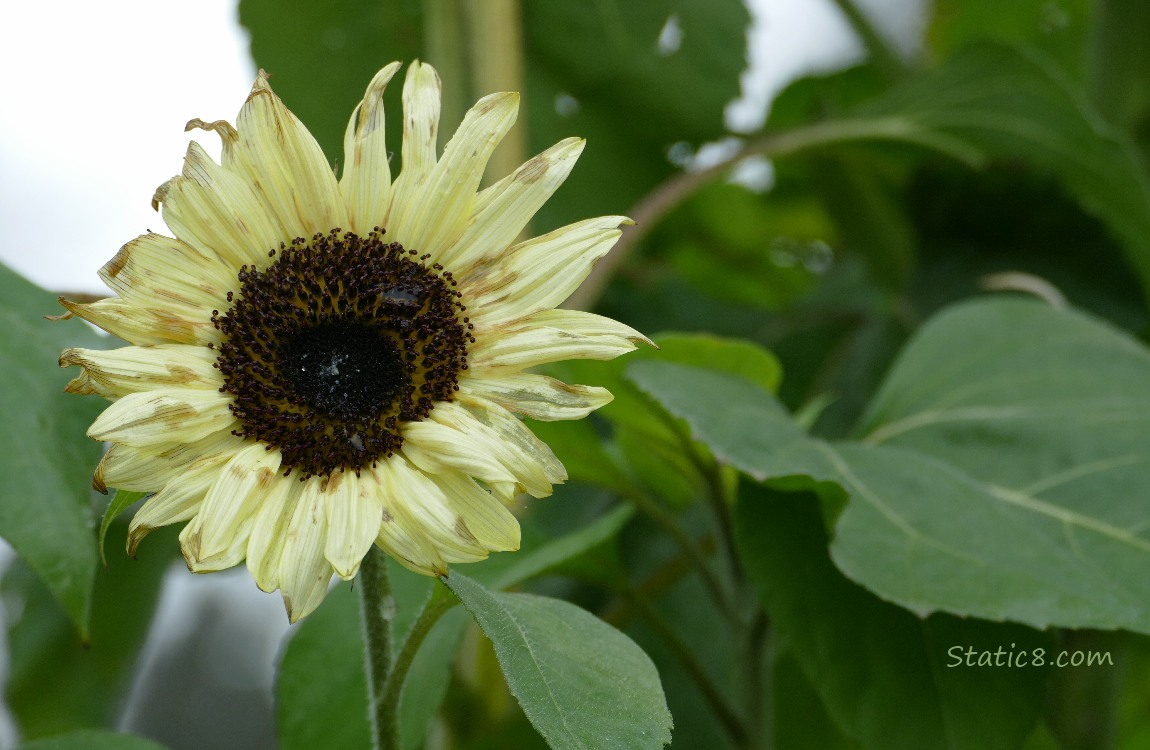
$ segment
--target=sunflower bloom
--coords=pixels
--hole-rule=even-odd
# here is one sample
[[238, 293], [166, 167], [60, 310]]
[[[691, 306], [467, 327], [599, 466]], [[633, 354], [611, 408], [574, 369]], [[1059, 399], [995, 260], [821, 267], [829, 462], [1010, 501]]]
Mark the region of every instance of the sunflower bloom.
[[87, 304], [61, 300], [68, 310], [131, 344], [111, 351], [68, 349], [60, 364], [83, 368], [67, 390], [111, 400], [87, 434], [111, 445], [93, 475], [94, 486], [153, 493], [132, 519], [127, 544], [129, 554], [153, 528], [186, 521], [180, 546], [193, 572], [218, 571], [245, 561], [260, 589], [282, 592], [291, 621], [320, 605], [333, 573], [349, 580], [374, 543], [411, 569], [429, 576], [519, 545], [519, 524], [508, 507], [519, 492], [542, 498], [567, 477], [562, 464], [520, 419], [580, 419], [612, 398], [604, 388], [568, 384], [528, 371], [532, 366], [572, 358], [611, 359], [649, 340], [626, 325], [591, 313], [557, 309], [619, 237], [623, 216], [585, 220], [526, 241], [516, 241], [532, 216], [566, 178], [583, 147], [582, 139], [565, 139], [482, 191], [478, 187], [490, 154], [515, 121], [519, 95], [503, 92], [483, 98], [471, 109], [440, 157], [436, 151], [441, 86], [435, 69], [417, 62], [408, 67], [403, 92], [402, 170], [393, 177], [385, 138], [383, 92], [400, 63], [388, 65], [375, 76], [346, 128], [343, 174], [337, 178], [310, 133], [273, 93], [261, 71], [235, 123], [192, 121], [188, 127], [212, 131], [222, 140], [221, 164], [191, 142], [181, 174], [159, 187], [153, 201], [175, 238], [150, 233], [130, 241], [99, 273], [117, 296]]

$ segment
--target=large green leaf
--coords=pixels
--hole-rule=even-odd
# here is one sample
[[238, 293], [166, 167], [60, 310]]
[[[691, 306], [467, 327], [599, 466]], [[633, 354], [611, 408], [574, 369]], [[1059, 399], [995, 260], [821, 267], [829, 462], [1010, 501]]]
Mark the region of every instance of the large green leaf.
[[529, 594], [492, 592], [456, 571], [443, 579], [474, 617], [485, 635], [491, 640], [508, 686], [537, 730], [555, 750], [623, 749], [660, 748], [670, 742], [671, 719], [656, 669], [647, 656], [629, 638], [586, 611], [567, 602]]
[[1150, 153], [1147, 148], [1150, 135], [1150, 48], [1142, 42], [1150, 31], [1150, 5], [1140, 0], [1096, 0], [1094, 23], [1090, 26], [1091, 36], [1087, 70], [1092, 101], [1115, 125], [1136, 138], [1145, 159]]
[[5, 374], [2, 401], [5, 418], [0, 434], [0, 468], [6, 487], [0, 498], [0, 534], [44, 581], [82, 635], [86, 637], [97, 558], [89, 479], [100, 454], [100, 445], [85, 436], [86, 430], [104, 404], [97, 398], [82, 399], [62, 392], [70, 377], [56, 365], [62, 349], [69, 346], [102, 348], [101, 338], [78, 322], [49, 322], [43, 316], [60, 312], [55, 297], [0, 265], [0, 366]]
[[958, 143], [988, 159], [1021, 160], [1059, 179], [1085, 210], [1103, 221], [1122, 247], [1146, 288], [1150, 288], [1150, 183], [1131, 144], [1117, 134], [1087, 102], [1084, 93], [1067, 81], [1048, 61], [1009, 48], [986, 45], [967, 49], [938, 69], [913, 80], [857, 111], [857, 115], [892, 118], [921, 139]]
[[[1028, 664], [1036, 649], [1053, 654], [1053, 637], [1020, 626], [990, 623], [937, 614], [925, 620], [881, 600], [844, 578], [827, 557], [826, 536], [816, 503], [807, 495], [778, 495], [765, 487], [746, 484], [736, 513], [739, 550], [769, 614], [774, 632], [791, 651], [837, 723], [866, 748], [885, 750], [932, 748], [986, 750], [1018, 748], [1039, 717], [1049, 664], [1040, 667]], [[968, 648], [978, 654], [1002, 649], [1001, 667], [959, 666]], [[1007, 667], [1006, 659], [1025, 655], [1027, 666]]]
[[164, 750], [164, 746], [137, 736], [101, 730], [83, 730], [19, 745], [19, 750]]
[[[160, 590], [162, 576], [178, 550], [175, 528], [158, 530], [154, 542], [143, 546], [135, 560], [121, 552], [109, 556], [109, 567], [99, 569], [95, 581], [89, 642], [78, 639], [73, 623], [43, 583], [19, 560], [6, 569], [2, 586], [8, 629], [9, 663], [5, 699], [25, 739], [38, 738], [84, 727], [115, 726], [131, 688], [133, 669], [146, 638]], [[122, 539], [127, 525], [118, 523], [112, 531]]]
[[937, 0], [927, 41], [934, 52], [945, 58], [960, 52], [973, 43], [989, 41], [1037, 47], [1057, 60], [1066, 70], [1077, 73], [1081, 68], [1086, 37], [1089, 31], [1093, 8], [1099, 4], [1090, 0], [1013, 0], [1009, 4], [993, 0]]
[[[1005, 297], [984, 299], [954, 307], [925, 325], [900, 356], [864, 422], [864, 442], [832, 445], [806, 438], [787, 422], [768, 393], [717, 375], [678, 366], [636, 362], [630, 375], [673, 413], [684, 418], [720, 458], [763, 480], [792, 477], [791, 486], [815, 484], [851, 498], [835, 525], [832, 558], [846, 575], [882, 596], [921, 614], [938, 610], [1045, 626], [1123, 628], [1150, 633], [1150, 581], [1143, 573], [1150, 561], [1145, 497], [1150, 489], [1150, 459], [1142, 449], [1150, 440], [1150, 353], [1136, 340], [1082, 313], [1055, 309], [1035, 301]], [[762, 418], [733, 421], [740, 412], [760, 414]]]
[[749, 16], [742, 1], [724, 0], [702, 3], [691, 0], [607, 0], [590, 4], [529, 0], [523, 3], [528, 133], [531, 149], [537, 152], [566, 136], [585, 136], [589, 145], [559, 199], [544, 207], [539, 224], [547, 228], [597, 214], [625, 213], [645, 194], [674, 171], [667, 157], [667, 149], [679, 141], [696, 145], [720, 138], [725, 132], [723, 117], [725, 106], [739, 94], [739, 77], [745, 66], [745, 36]]
[[[305, 0], [243, 0], [239, 4], [240, 21], [251, 34], [251, 52], [257, 64], [272, 74], [272, 86], [290, 109], [307, 125], [333, 163], [343, 158], [343, 134], [354, 106], [360, 101], [371, 78], [381, 67], [394, 60], [410, 61], [419, 55], [422, 27], [421, 3], [410, 0], [386, 3], [357, 0], [339, 3], [316, 3]], [[388, 123], [388, 139], [398, 153], [401, 117], [397, 106]], [[402, 73], [394, 84], [397, 91], [402, 83]], [[398, 94], [390, 99], [398, 105]]]

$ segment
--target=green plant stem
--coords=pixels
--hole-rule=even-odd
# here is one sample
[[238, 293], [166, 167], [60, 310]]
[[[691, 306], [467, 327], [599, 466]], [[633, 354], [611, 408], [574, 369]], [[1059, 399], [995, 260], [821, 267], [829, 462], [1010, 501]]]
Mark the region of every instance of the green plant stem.
[[973, 168], [978, 168], [987, 162], [983, 152], [948, 135], [931, 129], [906, 117], [885, 116], [866, 119], [830, 121], [764, 135], [750, 140], [733, 156], [705, 169], [681, 173], [660, 184], [633, 207], [630, 214], [636, 225], [626, 227], [611, 253], [601, 259], [583, 283], [562, 306], [569, 309], [591, 309], [602, 294], [611, 278], [634, 247], [663, 217], [701, 187], [724, 176], [738, 163], [751, 156], [778, 158], [836, 144], [861, 141], [896, 141], [920, 145], [950, 156]]
[[400, 699], [407, 674], [416, 655], [424, 640], [440, 617], [453, 607], [458, 602], [441, 582], [437, 582], [415, 622], [409, 631], [395, 658], [383, 692], [382, 702], [391, 715], [398, 717]]
[[362, 562], [357, 582], [360, 596], [365, 639], [365, 662], [368, 685], [369, 703], [373, 732], [373, 746], [375, 750], [401, 750], [397, 707], [384, 701], [387, 684], [393, 670], [392, 625], [394, 619], [395, 601], [391, 594], [385, 553], [374, 544]]
[[702, 695], [714, 712], [717, 718], [736, 745], [744, 745], [748, 738], [747, 729], [743, 721], [731, 707], [689, 647], [643, 595], [633, 587], [629, 586], [620, 592], [628, 601], [651, 626], [671, 649], [686, 669]]
[[648, 517], [675, 541], [694, 567], [715, 603], [729, 620], [737, 620], [737, 613], [732, 604], [732, 592], [722, 582], [711, 565], [706, 554], [695, 540], [665, 507], [641, 491], [635, 490], [623, 496]]
[[898, 79], [905, 71], [904, 64], [885, 38], [877, 30], [871, 21], [857, 6], [853, 0], [833, 0], [834, 4], [838, 7], [862, 42], [872, 63], [889, 80]]
[[768, 635], [768, 621], [764, 611], [755, 599], [755, 611], [744, 635], [744, 683], [743, 687], [745, 714], [748, 731], [748, 740], [746, 746], [749, 750], [758, 750], [769, 746], [766, 698], [768, 694], [764, 666], [764, 659]]

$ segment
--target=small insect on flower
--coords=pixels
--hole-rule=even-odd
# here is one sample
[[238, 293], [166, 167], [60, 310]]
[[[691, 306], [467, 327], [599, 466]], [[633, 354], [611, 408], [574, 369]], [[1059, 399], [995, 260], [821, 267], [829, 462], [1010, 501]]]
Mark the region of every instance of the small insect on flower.
[[195, 572], [219, 571], [245, 561], [260, 589], [282, 591], [291, 621], [304, 616], [321, 603], [333, 573], [349, 580], [374, 543], [411, 569], [428, 575], [519, 546], [519, 524], [507, 507], [518, 493], [546, 497], [567, 475], [560, 462], [520, 419], [579, 419], [612, 399], [603, 388], [568, 384], [527, 370], [535, 365], [575, 358], [609, 359], [632, 350], [647, 337], [620, 322], [585, 312], [556, 309], [615, 242], [627, 218], [614, 216], [585, 220], [526, 241], [516, 241], [529, 220], [565, 179], [585, 144], [579, 139], [565, 139], [481, 192], [478, 185], [492, 151], [514, 122], [519, 95], [505, 92], [484, 97], [472, 108], [440, 156], [436, 150], [441, 82], [432, 67], [415, 61], [408, 69], [403, 91], [402, 170], [392, 179], [385, 140], [383, 92], [400, 65], [392, 62], [375, 76], [346, 127], [344, 170], [338, 180], [309, 132], [273, 93], [262, 71], [235, 123], [191, 121], [187, 127], [214, 132], [224, 144], [218, 165], [193, 141], [181, 174], [158, 188], [153, 200], [175, 238], [149, 232], [126, 244], [99, 274], [118, 296], [87, 304], [61, 300], [68, 310], [131, 344], [114, 350], [66, 349], [59, 363], [83, 368], [67, 389], [111, 400], [87, 434], [111, 445], [94, 473], [94, 486], [153, 493], [132, 519], [127, 545], [130, 554], [153, 528], [187, 521], [180, 537], [186, 563]]

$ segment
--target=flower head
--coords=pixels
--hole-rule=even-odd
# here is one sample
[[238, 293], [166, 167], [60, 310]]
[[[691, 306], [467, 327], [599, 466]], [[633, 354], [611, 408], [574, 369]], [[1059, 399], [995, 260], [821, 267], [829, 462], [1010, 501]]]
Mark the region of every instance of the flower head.
[[118, 296], [88, 304], [61, 301], [70, 311], [131, 344], [111, 351], [68, 349], [60, 363], [83, 368], [67, 390], [103, 396], [112, 402], [87, 431], [90, 437], [112, 444], [94, 473], [94, 486], [153, 493], [132, 519], [127, 546], [130, 553], [153, 528], [187, 521], [179, 539], [188, 567], [195, 572], [219, 571], [244, 561], [262, 590], [281, 589], [292, 621], [321, 603], [332, 574], [351, 579], [373, 543], [411, 569], [430, 575], [519, 546], [519, 525], [508, 506], [519, 492], [542, 498], [567, 477], [564, 467], [518, 416], [549, 420], [581, 418], [612, 398], [603, 388], [567, 384], [527, 370], [536, 365], [571, 358], [613, 359], [647, 338], [619, 322], [589, 313], [556, 309], [616, 241], [623, 216], [589, 219], [525, 241], [516, 241], [529, 220], [567, 176], [584, 145], [580, 139], [565, 139], [489, 187], [478, 190], [489, 156], [516, 118], [517, 94], [487, 95], [471, 109], [440, 157], [436, 151], [441, 85], [433, 68], [417, 62], [408, 67], [403, 93], [402, 170], [392, 178], [385, 139], [383, 91], [400, 66], [395, 62], [377, 73], [347, 126], [343, 173], [338, 179], [309, 132], [273, 93], [261, 71], [234, 127], [225, 121], [188, 123], [222, 139], [221, 164], [191, 142], [181, 174], [159, 187], [153, 201], [176, 238], [150, 233], [129, 242], [99, 273]]

